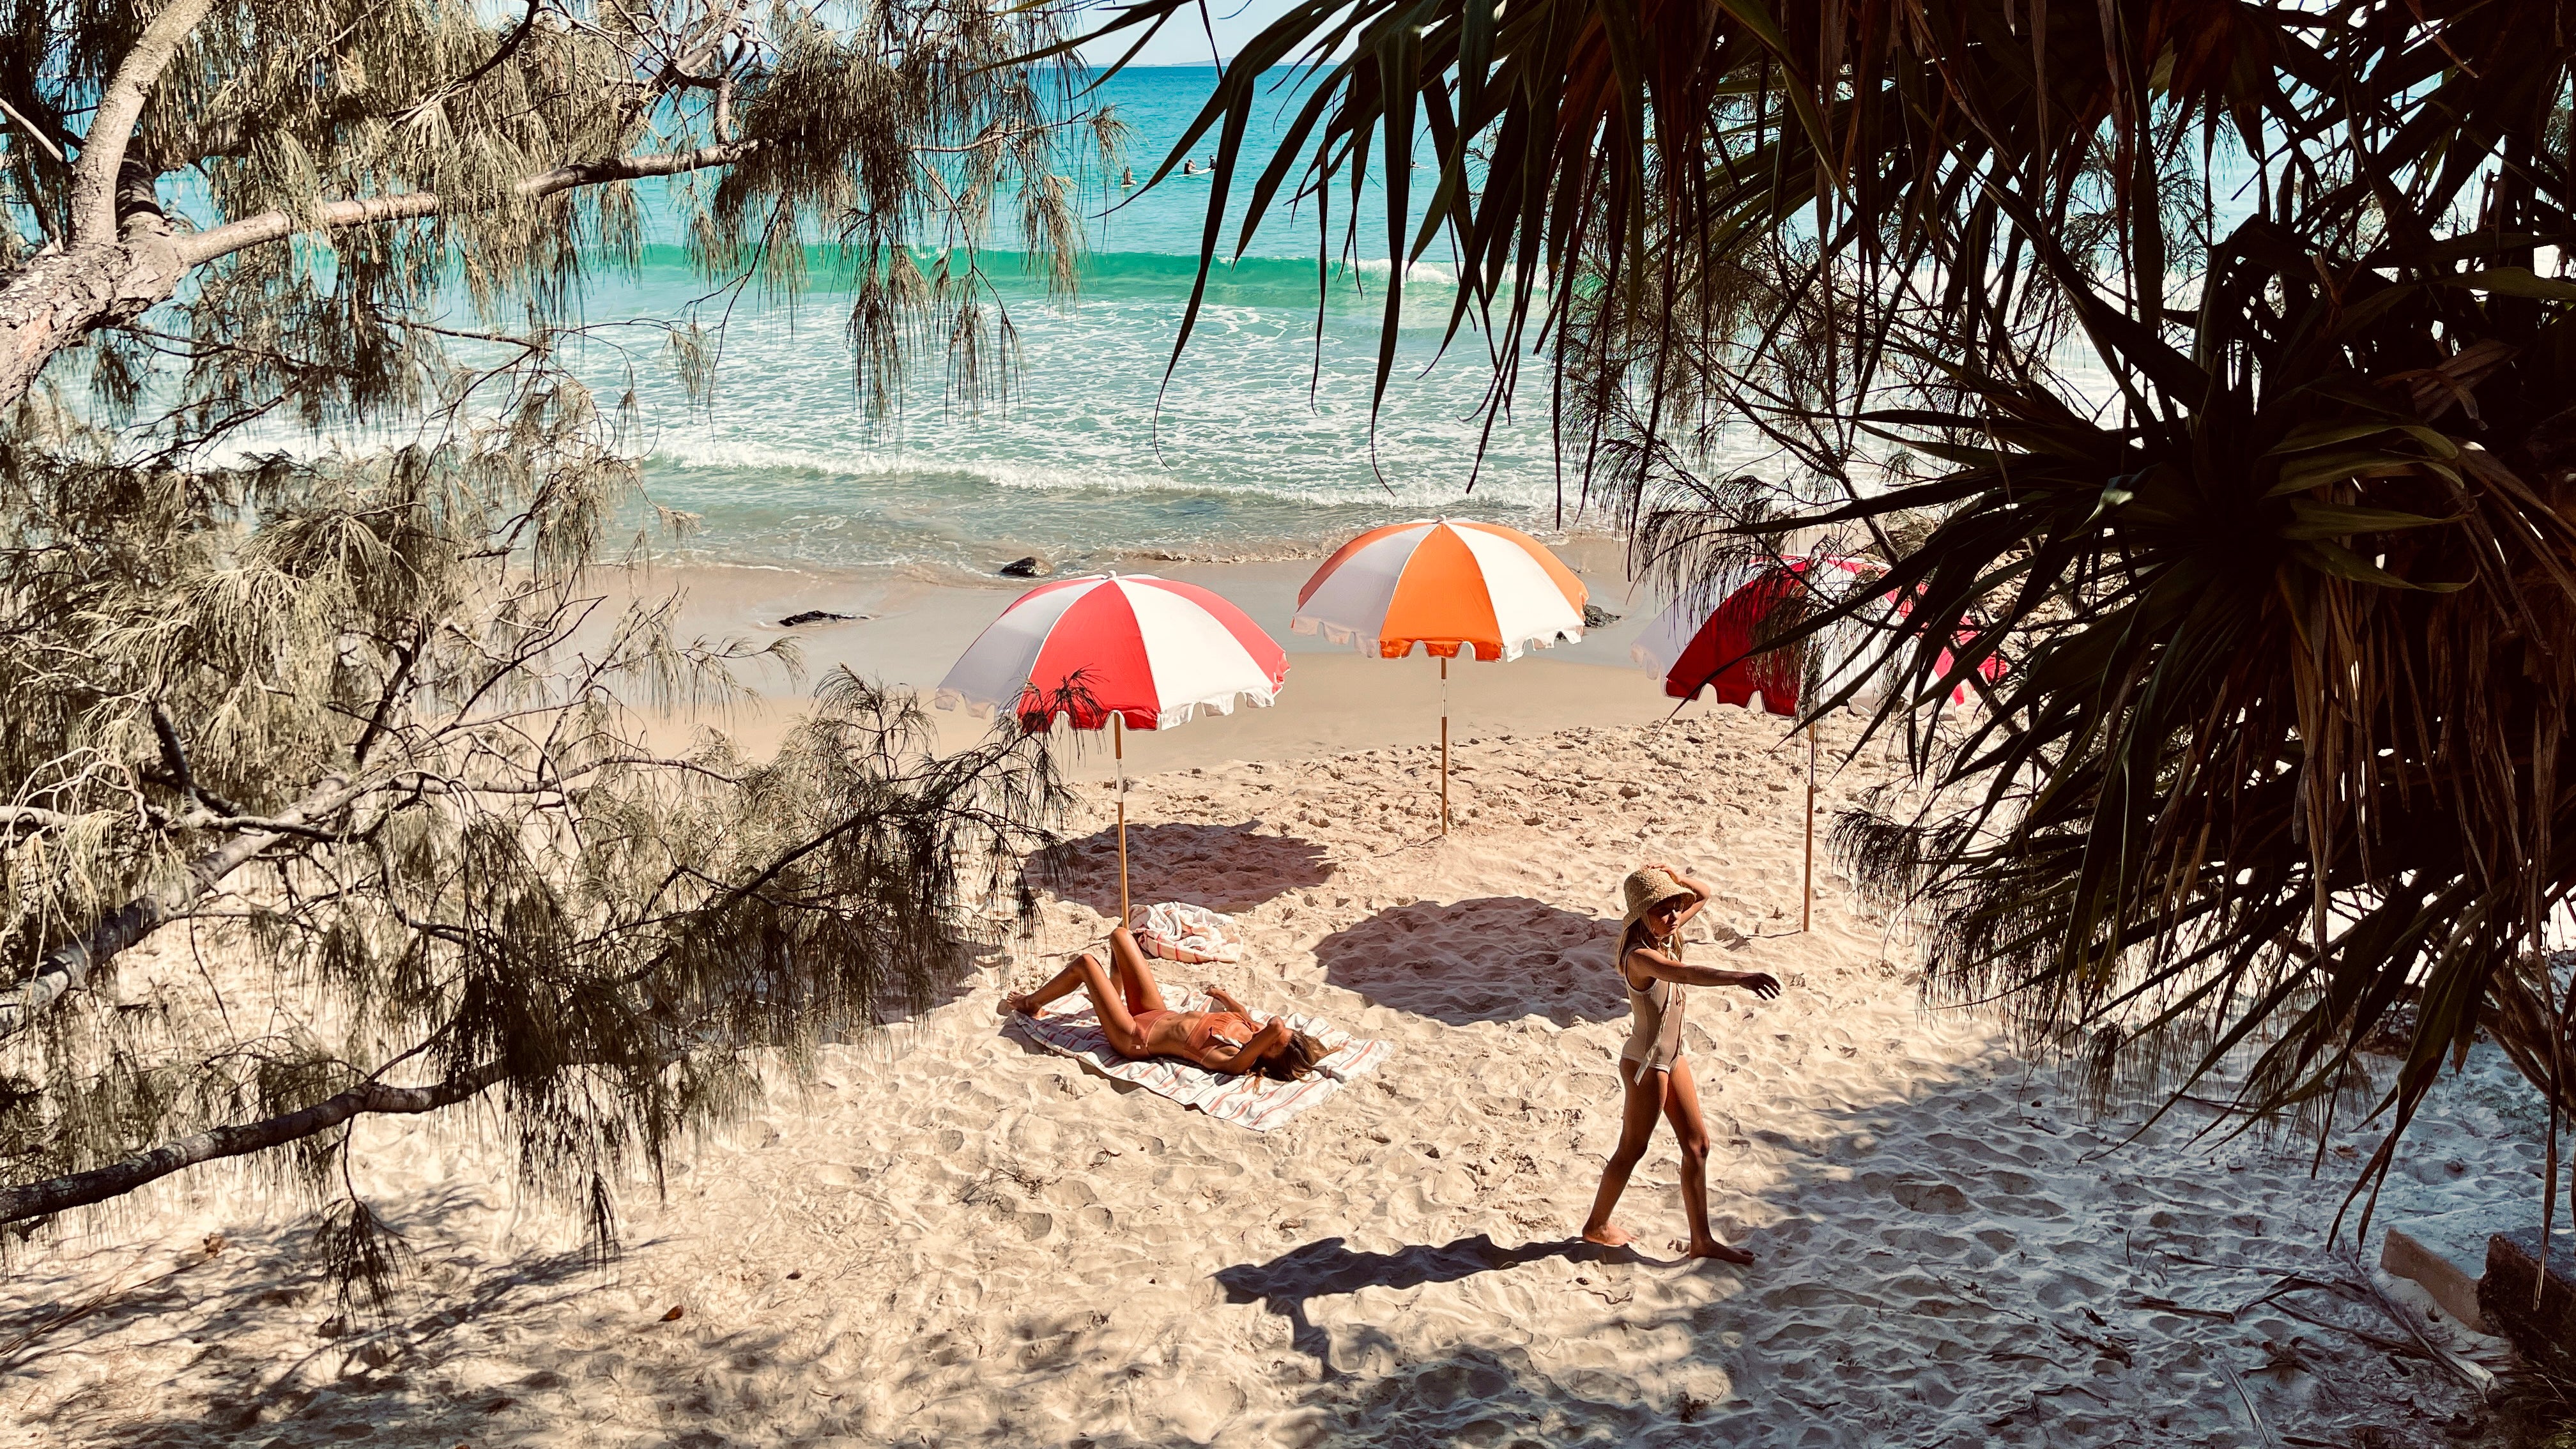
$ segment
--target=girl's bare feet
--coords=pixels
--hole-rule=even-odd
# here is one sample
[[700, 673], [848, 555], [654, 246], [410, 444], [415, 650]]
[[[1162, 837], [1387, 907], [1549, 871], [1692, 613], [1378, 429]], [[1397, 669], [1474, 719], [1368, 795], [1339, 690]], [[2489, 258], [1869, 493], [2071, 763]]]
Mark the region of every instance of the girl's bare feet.
[[1755, 1257], [1751, 1252], [1712, 1240], [1686, 1243], [1676, 1240], [1672, 1246], [1693, 1258], [1711, 1258], [1740, 1266], [1753, 1264]]
[[1005, 996], [998, 1005], [997, 1013], [1005, 1016], [1025, 1009], [1024, 1004], [1027, 999], [1027, 993], [1012, 993]]
[[1628, 1246], [1631, 1241], [1630, 1235], [1613, 1224], [1604, 1223], [1596, 1227], [1588, 1225], [1581, 1232], [1581, 1240], [1612, 1248]]

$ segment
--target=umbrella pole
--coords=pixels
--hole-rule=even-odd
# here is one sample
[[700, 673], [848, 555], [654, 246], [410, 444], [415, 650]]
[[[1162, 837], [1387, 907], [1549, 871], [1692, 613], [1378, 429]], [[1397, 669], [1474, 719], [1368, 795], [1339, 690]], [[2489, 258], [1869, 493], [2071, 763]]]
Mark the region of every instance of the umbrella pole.
[[1816, 747], [1814, 726], [1811, 721], [1807, 727], [1808, 763], [1805, 806], [1804, 858], [1802, 867], [1801, 932], [1809, 930], [1812, 896], [1813, 833], [1816, 790]]
[[1443, 655], [1440, 662], [1442, 708], [1441, 725], [1441, 835], [1445, 837], [1449, 830], [1449, 723], [1447, 685], [1449, 658]]
[[1123, 717], [1113, 713], [1113, 757], [1116, 762], [1116, 780], [1120, 887], [1121, 905], [1120, 923], [1127, 926], [1131, 913], [1129, 894], [1129, 875], [1123, 763]]

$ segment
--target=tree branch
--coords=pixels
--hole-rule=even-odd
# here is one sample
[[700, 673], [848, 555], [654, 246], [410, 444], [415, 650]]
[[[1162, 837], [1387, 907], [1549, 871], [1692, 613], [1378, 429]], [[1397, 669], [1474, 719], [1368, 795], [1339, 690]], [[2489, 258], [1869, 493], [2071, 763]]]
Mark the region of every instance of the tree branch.
[[62, 829], [74, 824], [75, 816], [37, 807], [0, 806], [0, 830], [18, 828], [43, 829]]
[[47, 155], [58, 165], [68, 165], [66, 155], [53, 138], [44, 132], [36, 123], [13, 107], [4, 96], [0, 96], [0, 117], [5, 117], [24, 133]]
[[527, 11], [521, 22], [490, 56], [469, 73], [448, 85], [438, 88], [398, 115], [395, 124], [405, 124], [448, 97], [465, 91], [505, 61], [521, 44], [532, 31], [541, 11], [544, 0], [529, 0]]
[[[250, 246], [280, 240], [304, 230], [329, 230], [430, 217], [453, 209], [437, 192], [414, 193], [326, 203], [316, 209], [307, 225], [283, 210], [264, 212], [179, 239], [178, 246], [183, 262], [192, 267]], [[582, 187], [611, 182], [677, 174], [733, 164], [756, 150], [758, 141], [722, 143], [687, 152], [622, 157], [557, 168], [525, 177], [511, 188], [516, 196], [535, 199]]]
[[171, 778], [172, 785], [191, 801], [222, 816], [237, 817], [246, 813], [223, 797], [203, 789], [195, 780], [190, 760], [174, 724], [157, 698], [150, 707], [153, 726], [163, 755], [164, 769]]
[[[133, 899], [94, 924], [88, 932], [49, 951], [19, 991], [0, 998], [0, 1041], [17, 1033], [70, 992], [84, 984], [96, 965], [135, 945], [176, 914], [211, 892], [227, 875], [285, 837], [283, 830], [240, 835], [198, 859], [183, 876]], [[343, 776], [333, 775], [269, 823], [292, 828], [336, 811], [363, 792]]]
[[316, 1135], [362, 1114], [419, 1114], [464, 1101], [500, 1082], [508, 1073], [506, 1062], [497, 1059], [460, 1076], [424, 1087], [402, 1088], [369, 1081], [307, 1107], [256, 1122], [207, 1130], [97, 1169], [0, 1190], [0, 1224], [19, 1222], [118, 1197], [198, 1163], [253, 1153]]
[[213, 0], [172, 0], [151, 21], [102, 90], [73, 171], [70, 233], [74, 243], [112, 244], [118, 237], [115, 185], [137, 121], [151, 89], [188, 35], [210, 10]]

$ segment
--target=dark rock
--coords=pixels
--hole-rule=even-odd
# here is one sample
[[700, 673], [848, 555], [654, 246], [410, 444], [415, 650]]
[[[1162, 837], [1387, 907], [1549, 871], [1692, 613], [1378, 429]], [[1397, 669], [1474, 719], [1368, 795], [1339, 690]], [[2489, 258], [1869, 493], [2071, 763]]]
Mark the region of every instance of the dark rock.
[[1598, 629], [1620, 620], [1623, 616], [1611, 613], [1595, 604], [1588, 603], [1584, 606], [1583, 617], [1584, 624], [1587, 629]]
[[2488, 1332], [2506, 1337], [2529, 1363], [2560, 1376], [2576, 1375], [2576, 1235], [2562, 1224], [2552, 1233], [2545, 1288], [2535, 1308], [2533, 1287], [2540, 1265], [2540, 1230], [2535, 1226], [2491, 1235], [2485, 1272], [2477, 1286], [2477, 1302]]
[[792, 628], [822, 623], [847, 621], [865, 617], [820, 610], [807, 610], [786, 617], [778, 621], [780, 626]]
[[1044, 577], [1051, 573], [1051, 566], [1042, 556], [1030, 555], [1000, 566], [998, 572], [1002, 577], [1021, 578], [1033, 578]]

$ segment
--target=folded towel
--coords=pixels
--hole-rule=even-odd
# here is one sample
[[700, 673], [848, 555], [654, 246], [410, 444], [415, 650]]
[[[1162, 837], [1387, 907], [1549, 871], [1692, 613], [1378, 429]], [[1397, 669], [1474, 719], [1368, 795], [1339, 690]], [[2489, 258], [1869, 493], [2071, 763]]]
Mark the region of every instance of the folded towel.
[[[1329, 1051], [1315, 1073], [1299, 1081], [1278, 1081], [1255, 1073], [1219, 1074], [1175, 1058], [1133, 1059], [1122, 1056], [1110, 1044], [1088, 999], [1075, 995], [1055, 1004], [1057, 1009], [1035, 1017], [1014, 1012], [1009, 1020], [1040, 1047], [1082, 1062], [1108, 1076], [1133, 1083], [1216, 1118], [1258, 1131], [1273, 1131], [1339, 1091], [1347, 1081], [1378, 1068], [1392, 1052], [1388, 1042], [1356, 1039], [1321, 1019], [1290, 1012], [1284, 1018], [1292, 1028], [1314, 1035]], [[1200, 990], [1167, 990], [1166, 1005], [1181, 1012], [1213, 1010], [1213, 1002]], [[1271, 1020], [1269, 1013], [1247, 1011], [1256, 1024]]]
[[1191, 903], [1166, 902], [1148, 905], [1135, 922], [1134, 933], [1140, 947], [1149, 955], [1190, 964], [1239, 961], [1242, 956], [1241, 938], [1231, 916]]

